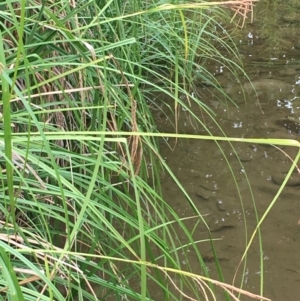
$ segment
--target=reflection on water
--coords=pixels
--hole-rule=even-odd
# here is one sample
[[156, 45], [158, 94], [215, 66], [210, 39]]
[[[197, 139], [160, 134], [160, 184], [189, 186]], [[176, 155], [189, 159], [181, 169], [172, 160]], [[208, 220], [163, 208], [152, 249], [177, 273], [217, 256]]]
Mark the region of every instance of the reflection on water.
[[[202, 101], [217, 113], [216, 119], [227, 136], [252, 138], [277, 138], [300, 139], [300, 42], [299, 38], [300, 22], [300, 1], [261, 1], [257, 4], [255, 22], [235, 31], [236, 40], [243, 58], [244, 69], [252, 81], [252, 85], [242, 77], [239, 84], [223, 66], [209, 65], [212, 72], [222, 69], [222, 74], [218, 74], [218, 78], [226, 91], [239, 107], [227, 102], [221, 103], [222, 94], [208, 87], [199, 87], [197, 92]], [[231, 282], [244, 250], [246, 242], [256, 225], [256, 213], [253, 204], [254, 200], [260, 218], [276, 194], [290, 167], [297, 150], [289, 147], [281, 147], [236, 143], [232, 145], [224, 142], [217, 144], [210, 141], [191, 140], [178, 143], [174, 152], [167, 148], [163, 149], [163, 154], [201, 212], [208, 215], [205, 218], [212, 230], [213, 236], [223, 240], [215, 242], [226, 282]], [[300, 291], [300, 254], [299, 250], [300, 228], [298, 222], [300, 218], [300, 172], [296, 170], [262, 226], [265, 296], [275, 300], [298, 300]], [[239, 280], [243, 272], [243, 287], [255, 293], [259, 293], [260, 269], [258, 241], [257, 237], [249, 251], [245, 271], [239, 271]], [[180, 216], [192, 216], [193, 212], [175, 188], [172, 179], [166, 177], [163, 181], [164, 195]], [[207, 131], [196, 126], [186, 112], [182, 112], [179, 128], [181, 132], [204, 134]], [[216, 135], [223, 135], [219, 127], [195, 107], [192, 111], [201, 116], [210, 132]], [[201, 249], [208, 268], [214, 276], [214, 266], [210, 246], [203, 243]], [[171, 131], [172, 127], [167, 118], [161, 117], [158, 125], [165, 131]], [[195, 231], [195, 240], [206, 238], [206, 231], [199, 226]], [[187, 254], [192, 266], [198, 264], [193, 262], [193, 254]]]

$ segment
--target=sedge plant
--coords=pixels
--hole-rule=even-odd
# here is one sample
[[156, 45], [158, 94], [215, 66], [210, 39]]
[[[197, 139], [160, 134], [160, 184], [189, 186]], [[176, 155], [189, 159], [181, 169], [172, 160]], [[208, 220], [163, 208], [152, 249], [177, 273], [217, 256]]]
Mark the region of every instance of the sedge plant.
[[[188, 294], [199, 300], [215, 298], [214, 286], [223, 287], [227, 301], [231, 298], [231, 290], [245, 294], [243, 290], [225, 284], [218, 261], [219, 280], [210, 279], [199, 249], [200, 242], [194, 241], [182, 218], [178, 216], [161, 194], [159, 177], [162, 170], [169, 173], [185, 195], [184, 189], [159, 154], [158, 134], [151, 110], [160, 106], [151, 98], [155, 90], [173, 98], [174, 130], [177, 130], [179, 106], [189, 111], [197, 123], [203, 123], [182, 100], [182, 94], [213, 117], [212, 113], [193, 92], [194, 76], [221, 89], [213, 76], [203, 67], [207, 59], [225, 63], [234, 73], [237, 68], [238, 56], [215, 31], [216, 23], [214, 16], [227, 17], [216, 3], [200, 2], [189, 4], [133, 1], [41, 2], [23, 1], [5, 1], [1, 4], [0, 21], [0, 48], [2, 108], [0, 141], [1, 163], [0, 174], [2, 194], [1, 201], [1, 231], [0, 248], [1, 256], [0, 299], [6, 300], [152, 300], [153, 287], [162, 300], [183, 300]], [[198, 276], [182, 268], [179, 254], [187, 245], [195, 251], [201, 269]], [[222, 56], [218, 49], [221, 44], [237, 59], [231, 61]], [[187, 194], [196, 219], [205, 224], [201, 213]], [[184, 232], [188, 242], [183, 244], [175, 239], [178, 227]]]

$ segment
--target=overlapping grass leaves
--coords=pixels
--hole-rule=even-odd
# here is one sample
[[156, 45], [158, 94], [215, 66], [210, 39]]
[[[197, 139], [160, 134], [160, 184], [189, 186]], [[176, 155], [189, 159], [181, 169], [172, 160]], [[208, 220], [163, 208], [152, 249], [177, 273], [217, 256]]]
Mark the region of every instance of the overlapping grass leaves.
[[[214, 32], [216, 24], [210, 12], [203, 10], [206, 5], [168, 6], [134, 0], [130, 2], [108, 1], [41, 3], [27, 1], [3, 3], [0, 14], [1, 44], [2, 126], [0, 138], [2, 196], [1, 200], [2, 222], [0, 246], [2, 254], [1, 292], [13, 300], [116, 300], [127, 299], [148, 300], [157, 288], [164, 300], [181, 300], [187, 290], [196, 298], [208, 298], [201, 289], [206, 280], [210, 284], [205, 288], [213, 297], [213, 281], [209, 282], [209, 276], [198, 247], [183, 222], [161, 196], [159, 176], [163, 162], [160, 157], [156, 137], [142, 134], [156, 132], [150, 108], [159, 106], [151, 97], [152, 91], [161, 91], [174, 99], [175, 129], [178, 106], [190, 109], [180, 96], [186, 95], [194, 102], [208, 110], [191, 91], [195, 72], [202, 71], [203, 80], [214, 83], [214, 77], [200, 65], [206, 60], [224, 60], [211, 41], [227, 46]], [[180, 253], [186, 245], [174, 239], [178, 228], [182, 229], [198, 259], [205, 278], [182, 272]], [[179, 275], [179, 286], [168, 276], [168, 269], [174, 269]], [[201, 214], [194, 208], [196, 218], [202, 220]], [[152, 284], [152, 290], [148, 290], [148, 278]], [[234, 69], [236, 64], [226, 61]], [[187, 12], [194, 7], [199, 11]], [[202, 123], [194, 113], [194, 119]]]

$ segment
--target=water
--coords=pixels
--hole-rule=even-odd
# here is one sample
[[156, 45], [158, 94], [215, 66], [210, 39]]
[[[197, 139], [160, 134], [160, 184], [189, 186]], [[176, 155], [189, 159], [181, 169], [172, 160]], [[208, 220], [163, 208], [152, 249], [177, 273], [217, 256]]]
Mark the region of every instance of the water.
[[[253, 24], [248, 24], [242, 29], [234, 30], [234, 36], [243, 60], [244, 68], [257, 90], [256, 95], [247, 81], [242, 75], [239, 84], [223, 66], [214, 64], [207, 66], [212, 72], [216, 72], [216, 76], [238, 107], [228, 102], [223, 104], [217, 98], [222, 96], [210, 87], [197, 87], [196, 91], [203, 102], [217, 113], [216, 120], [228, 137], [261, 138], [284, 138], [300, 140], [300, 40], [299, 36], [300, 24], [300, 1], [279, 1], [260, 0], [255, 9], [255, 19]], [[278, 147], [254, 144], [220, 142], [219, 146], [212, 141], [198, 140], [186, 140], [178, 142], [174, 151], [165, 146], [162, 151], [169, 164], [201, 212], [208, 215], [204, 218], [212, 229], [214, 238], [223, 238], [216, 245], [226, 282], [231, 284], [245, 247], [257, 225], [255, 207], [260, 218], [270, 205], [291, 165], [291, 158], [295, 157], [297, 149], [289, 147]], [[276, 301], [287, 300], [298, 300], [300, 295], [300, 174], [296, 169], [292, 177], [264, 221], [262, 227], [264, 275], [264, 296]], [[244, 274], [243, 288], [254, 293], [259, 293], [260, 267], [260, 252], [258, 246], [258, 235], [249, 249], [245, 270], [239, 269], [236, 285], [241, 285], [241, 274]], [[173, 180], [166, 176], [162, 183], [165, 197], [180, 216], [184, 217], [194, 215], [185, 198], [174, 186]], [[181, 111], [179, 121], [179, 132], [195, 134], [207, 134], [206, 130], [197, 125], [188, 113]], [[213, 135], [223, 135], [219, 127], [199, 108], [193, 107], [194, 111], [203, 121]], [[214, 263], [208, 260], [212, 254], [208, 244], [200, 244], [202, 253], [207, 262], [207, 268], [214, 274]], [[173, 127], [167, 118], [161, 117], [158, 121], [160, 130], [173, 132]], [[207, 236], [201, 228], [194, 239], [203, 239]], [[199, 266], [191, 254], [188, 258], [192, 266]], [[244, 98], [241, 86], [244, 88], [246, 99]], [[189, 221], [191, 228], [195, 222]], [[168, 141], [172, 145], [176, 141]], [[233, 30], [229, 25], [227, 30]]]

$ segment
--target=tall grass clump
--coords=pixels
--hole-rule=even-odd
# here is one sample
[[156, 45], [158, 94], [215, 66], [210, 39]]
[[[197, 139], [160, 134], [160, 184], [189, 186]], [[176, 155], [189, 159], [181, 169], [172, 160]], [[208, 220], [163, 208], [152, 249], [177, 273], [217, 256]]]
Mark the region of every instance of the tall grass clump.
[[[208, 110], [193, 92], [194, 75], [217, 86], [215, 79], [202, 65], [208, 59], [226, 63], [233, 71], [237, 64], [222, 57], [217, 48], [221, 45], [234, 53], [217, 34], [215, 16], [225, 16], [220, 9], [203, 2], [187, 5], [134, 1], [39, 1], [2, 1], [0, 15], [1, 122], [0, 159], [1, 198], [0, 283], [1, 300], [153, 300], [181, 300], [188, 294], [200, 301], [214, 295], [214, 285], [222, 286], [229, 300], [231, 287], [210, 279], [197, 244], [183, 222], [161, 196], [159, 176], [163, 166], [170, 171], [159, 154], [158, 141], [151, 133], [158, 132], [152, 117], [152, 109], [161, 107], [152, 96], [155, 91], [161, 92], [174, 100], [174, 125], [176, 130], [178, 106], [189, 109], [189, 103], [181, 100], [186, 99]], [[194, 249], [201, 269], [198, 276], [182, 270], [179, 254], [186, 246]], [[179, 227], [187, 237], [188, 244], [175, 240]], [[195, 215], [201, 220], [201, 215], [194, 206]], [[202, 122], [194, 115], [195, 121]]]

